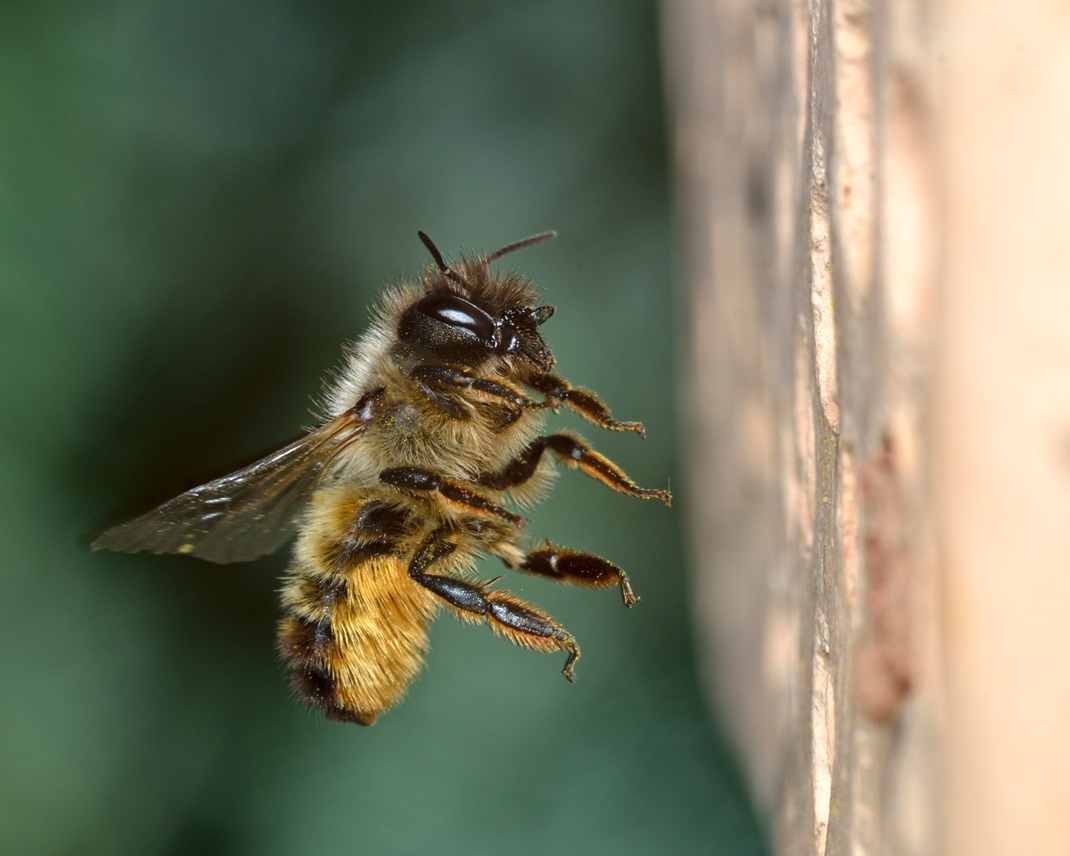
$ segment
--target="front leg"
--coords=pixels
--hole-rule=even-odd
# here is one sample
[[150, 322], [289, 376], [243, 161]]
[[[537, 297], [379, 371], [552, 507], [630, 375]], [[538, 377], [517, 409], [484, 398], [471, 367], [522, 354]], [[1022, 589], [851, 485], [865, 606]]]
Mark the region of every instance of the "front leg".
[[516, 421], [525, 409], [542, 409], [550, 405], [532, 399], [521, 390], [503, 381], [479, 377], [462, 369], [447, 365], [435, 364], [422, 364], [415, 367], [409, 375], [426, 397], [442, 411], [459, 420], [467, 420], [471, 414], [465, 403], [457, 397], [457, 393], [467, 390], [475, 391], [503, 411], [503, 428]]
[[563, 673], [569, 681], [574, 681], [574, 667], [580, 656], [580, 650], [573, 636], [546, 614], [516, 598], [506, 590], [488, 590], [490, 583], [474, 584], [449, 576], [427, 572], [434, 564], [452, 554], [459, 546], [453, 539], [462, 537], [460, 533], [438, 528], [424, 540], [417, 549], [409, 566], [408, 575], [415, 582], [436, 594], [465, 619], [471, 621], [486, 621], [494, 632], [521, 646], [547, 653], [557, 650], [568, 651], [568, 656]]
[[603, 428], [616, 431], [631, 431], [645, 437], [645, 429], [641, 422], [620, 422], [613, 419], [609, 409], [593, 392], [572, 386], [569, 382], [559, 376], [547, 372], [534, 374], [526, 383], [545, 395], [547, 405], [556, 408], [559, 404], [563, 404], [578, 413], [589, 421]]
[[579, 438], [567, 433], [558, 433], [537, 438], [520, 454], [500, 471], [482, 474], [477, 481], [482, 486], [497, 490], [502, 490], [520, 485], [532, 478], [536, 471], [544, 452], [548, 449], [554, 453], [560, 462], [569, 467], [577, 467], [587, 475], [600, 481], [612, 489], [635, 497], [647, 499], [654, 498], [671, 505], [671, 494], [666, 490], [640, 488], [618, 467], [608, 459], [593, 450]]

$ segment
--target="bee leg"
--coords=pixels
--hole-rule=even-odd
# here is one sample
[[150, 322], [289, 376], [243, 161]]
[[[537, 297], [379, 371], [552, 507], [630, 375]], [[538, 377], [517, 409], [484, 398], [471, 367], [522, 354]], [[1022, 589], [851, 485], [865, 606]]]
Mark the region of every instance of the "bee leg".
[[593, 554], [547, 544], [544, 548], [530, 552], [519, 566], [518, 570], [563, 582], [596, 588], [607, 588], [619, 584], [625, 606], [630, 607], [640, 599], [633, 591], [625, 571], [612, 563]]
[[465, 420], [469, 414], [462, 404], [453, 397], [452, 393], [471, 389], [519, 409], [542, 409], [549, 405], [530, 398], [522, 390], [503, 381], [482, 378], [456, 367], [438, 364], [422, 364], [417, 366], [408, 374], [430, 401], [450, 415]]
[[516, 598], [506, 590], [488, 590], [489, 584], [474, 584], [449, 576], [426, 572], [437, 562], [453, 553], [457, 546], [450, 538], [449, 530], [439, 529], [431, 533], [418, 547], [409, 565], [408, 574], [411, 579], [431, 591], [460, 613], [461, 617], [471, 621], [486, 620], [494, 632], [523, 647], [542, 652], [563, 650], [569, 653], [563, 672], [568, 681], [574, 681], [574, 667], [580, 656], [580, 650], [574, 637], [550, 617], [536, 608]]
[[498, 517], [520, 527], [525, 523], [525, 519], [495, 504], [485, 495], [462, 484], [436, 475], [426, 470], [408, 467], [397, 467], [383, 470], [379, 477], [382, 483], [399, 489], [420, 493], [438, 493], [448, 504], [469, 510], [481, 516]]
[[645, 437], [645, 429], [641, 422], [620, 422], [613, 419], [608, 407], [591, 391], [574, 387], [561, 377], [548, 372], [535, 374], [527, 381], [528, 385], [545, 395], [547, 405], [556, 408], [561, 403], [600, 427], [616, 431], [631, 431]]
[[585, 442], [568, 433], [557, 433], [537, 438], [531, 442], [521, 454], [499, 471], [481, 475], [477, 481], [482, 486], [498, 490], [502, 490], [522, 484], [531, 478], [536, 471], [543, 453], [549, 448], [566, 467], [577, 467], [587, 475], [600, 481], [614, 490], [645, 499], [655, 498], [671, 505], [671, 494], [666, 490], [640, 488], [618, 467], [608, 459], [591, 449]]

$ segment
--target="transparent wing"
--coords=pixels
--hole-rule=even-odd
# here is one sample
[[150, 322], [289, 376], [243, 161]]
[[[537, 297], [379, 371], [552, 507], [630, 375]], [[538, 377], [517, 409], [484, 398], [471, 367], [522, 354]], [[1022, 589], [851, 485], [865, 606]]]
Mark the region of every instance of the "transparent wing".
[[246, 562], [274, 551], [295, 533], [295, 517], [303, 508], [312, 488], [339, 452], [363, 435], [364, 423], [349, 410], [291, 444], [242, 469], [185, 492], [141, 516], [106, 531], [91, 544], [92, 548], [131, 552], [175, 553], [195, 556], [216, 563]]

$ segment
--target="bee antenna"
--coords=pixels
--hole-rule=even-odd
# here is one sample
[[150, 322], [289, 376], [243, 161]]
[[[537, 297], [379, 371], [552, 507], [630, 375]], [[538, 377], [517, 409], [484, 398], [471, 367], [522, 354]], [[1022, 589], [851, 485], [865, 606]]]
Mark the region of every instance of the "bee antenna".
[[552, 230], [536, 234], [509, 244], [503, 247], [486, 257], [485, 262], [489, 264], [507, 254], [525, 248], [553, 239], [557, 236], [557, 232]]
[[430, 237], [420, 229], [418, 236], [429, 252], [439, 269], [444, 275], [458, 283], [463, 285], [467, 285], [461, 277], [446, 264], [441, 253]]

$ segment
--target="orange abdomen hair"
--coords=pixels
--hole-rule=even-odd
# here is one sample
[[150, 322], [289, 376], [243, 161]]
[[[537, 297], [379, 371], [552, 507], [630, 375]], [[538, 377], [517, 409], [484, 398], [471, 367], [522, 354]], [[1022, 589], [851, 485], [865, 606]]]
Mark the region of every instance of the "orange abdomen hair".
[[324, 709], [328, 718], [371, 725], [381, 712], [398, 702], [421, 667], [428, 648], [427, 628], [439, 602], [432, 592], [408, 579], [405, 545], [412, 537], [406, 510], [373, 499], [368, 490], [344, 492], [327, 491], [317, 495], [296, 549], [296, 559], [283, 586], [282, 599], [285, 615], [279, 626], [278, 647], [291, 671], [291, 683], [298, 698], [311, 707]]

